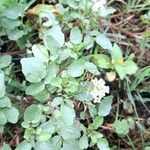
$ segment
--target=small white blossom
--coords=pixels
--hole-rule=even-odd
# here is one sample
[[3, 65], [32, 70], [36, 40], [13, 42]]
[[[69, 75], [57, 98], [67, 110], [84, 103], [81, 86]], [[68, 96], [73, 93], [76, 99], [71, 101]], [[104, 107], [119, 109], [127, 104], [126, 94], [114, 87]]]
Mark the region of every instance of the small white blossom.
[[92, 5], [92, 10], [96, 12], [101, 8], [104, 8], [105, 3], [106, 5], [106, 0], [92, 0], [94, 3], [93, 7]]
[[105, 81], [103, 79], [99, 79], [99, 80], [96, 78], [90, 81], [94, 84], [94, 87], [92, 91], [90, 91], [90, 93], [93, 97], [94, 101], [94, 103], [100, 102], [100, 101], [104, 96], [105, 98], [106, 92], [108, 95], [109, 91], [109, 86], [107, 86], [105, 85]]

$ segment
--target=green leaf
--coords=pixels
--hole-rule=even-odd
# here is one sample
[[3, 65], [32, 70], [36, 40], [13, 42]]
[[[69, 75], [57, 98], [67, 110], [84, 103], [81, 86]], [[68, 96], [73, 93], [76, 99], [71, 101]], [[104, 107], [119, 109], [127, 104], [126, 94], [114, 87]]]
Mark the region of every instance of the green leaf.
[[122, 135], [127, 135], [129, 132], [129, 122], [128, 124], [127, 120], [123, 119], [122, 121], [118, 120], [115, 121], [113, 126], [115, 127], [116, 131], [117, 134]]
[[49, 55], [47, 50], [45, 46], [38, 44], [34, 44], [32, 47], [32, 51], [35, 57], [39, 59], [43, 62], [44, 62], [48, 63], [49, 59]]
[[61, 97], [55, 97], [52, 102], [51, 101], [52, 106], [56, 106], [60, 105], [63, 101], [63, 98]]
[[107, 69], [111, 67], [111, 62], [110, 58], [106, 55], [102, 54], [95, 54], [94, 56], [93, 54], [93, 59], [97, 66], [101, 68]]
[[7, 123], [7, 119], [3, 111], [0, 111], [0, 126], [3, 125], [5, 125]]
[[127, 62], [126, 60], [124, 64], [125, 66], [125, 70], [126, 74], [132, 75], [130, 74], [135, 74], [138, 68], [137, 67], [136, 63], [135, 63], [131, 60], [127, 60]]
[[29, 142], [25, 141], [21, 142], [20, 144], [18, 144], [16, 149], [14, 150], [31, 150], [32, 148], [31, 144]]
[[[72, 126], [68, 126], [68, 124], [66, 124], [66, 123], [63, 119], [59, 117], [60, 118], [57, 118], [57, 126], [60, 134], [64, 140], [69, 140], [78, 139], [81, 135], [80, 131], [81, 131], [79, 124], [78, 124], [75, 122]], [[58, 115], [60, 116], [61, 114], [63, 113], [59, 112], [60, 113], [62, 113]]]
[[24, 115], [24, 121], [30, 123], [38, 123], [41, 119], [41, 114], [42, 116], [41, 111], [37, 105], [33, 104], [32, 105], [26, 108]]
[[84, 134], [79, 140], [79, 147], [82, 149], [87, 149], [89, 145], [88, 142], [88, 137]]
[[55, 132], [55, 123], [53, 121], [49, 120], [49, 121], [43, 123], [38, 127], [38, 131], [39, 129], [41, 133], [47, 133], [51, 135], [52, 134]]
[[61, 27], [58, 25], [53, 26], [51, 29], [50, 29], [47, 31], [46, 36], [51, 36], [56, 42], [57, 40], [57, 42], [60, 48], [61, 47], [64, 45], [65, 39], [63, 32], [61, 31]]
[[9, 107], [7, 108], [11, 107], [11, 103], [10, 99], [6, 96], [5, 96], [1, 98], [0, 99], [0, 108], [2, 108]]
[[62, 80], [61, 77], [57, 76], [59, 77], [56, 77], [52, 80], [50, 84], [54, 87], [62, 88], [61, 87]]
[[38, 94], [45, 89], [45, 85], [43, 83], [39, 82], [40, 83], [33, 83], [28, 86], [26, 90], [26, 94], [28, 95], [32, 95], [33, 96]]
[[2, 27], [6, 29], [12, 30], [21, 25], [21, 21], [17, 20], [13, 20], [8, 18], [2, 18], [1, 21]]
[[45, 88], [44, 90], [40, 92], [36, 95], [35, 96], [36, 99], [41, 102], [45, 102], [50, 98], [50, 94]]
[[31, 137], [35, 134], [35, 130], [33, 128], [29, 127], [25, 130], [24, 135], [24, 139], [28, 140], [32, 138]]
[[78, 89], [77, 94], [76, 93], [75, 98], [79, 101], [84, 101], [88, 102], [92, 100], [93, 100], [93, 98], [91, 94], [89, 92], [93, 87], [93, 86], [90, 82], [86, 81], [87, 82], [81, 82]]
[[81, 60], [74, 60], [76, 61], [72, 62], [68, 68], [68, 74], [72, 77], [80, 77], [84, 72], [84, 68], [85, 70], [84, 65], [85, 61]]
[[80, 44], [82, 42], [83, 36], [80, 29], [77, 27], [75, 27], [71, 29], [70, 36], [70, 41], [74, 44]]
[[77, 80], [73, 79], [71, 81], [70, 80], [66, 86], [65, 91], [65, 92], [70, 93], [74, 93], [78, 91], [78, 88], [79, 84]]
[[53, 136], [51, 134], [43, 132], [41, 132], [37, 137], [38, 142], [39, 141], [44, 141], [42, 142], [47, 141]]
[[103, 123], [104, 122], [104, 118], [100, 116], [96, 116], [98, 117], [94, 118], [92, 125], [93, 125], [94, 129], [98, 129]]
[[115, 43], [114, 44], [111, 50], [112, 63], [117, 63], [118, 65], [119, 61], [123, 61], [122, 51], [121, 50], [119, 46]]
[[84, 44], [86, 49], [89, 49], [93, 47], [94, 45], [94, 38], [92, 36], [88, 35], [87, 34], [84, 38]]
[[150, 146], [146, 146], [145, 145], [144, 150], [150, 150]]
[[69, 141], [64, 141], [63, 146], [61, 150], [81, 150], [77, 141], [73, 140], [67, 140]]
[[12, 123], [13, 124], [17, 123], [19, 116], [19, 112], [15, 107], [11, 107], [7, 112], [6, 115], [8, 122]]
[[115, 68], [117, 72], [118, 73], [120, 78], [122, 79], [126, 76], [125, 67], [122, 65], [115, 65]]
[[11, 150], [11, 148], [8, 144], [4, 144], [1, 150]]
[[66, 127], [65, 129], [64, 127], [62, 131], [61, 129], [61, 134], [64, 140], [69, 140], [78, 139], [81, 135], [79, 129], [76, 128], [78, 127]]
[[52, 134], [55, 132], [55, 122], [54, 122], [51, 120], [48, 121], [43, 123], [38, 127], [41, 131], [42, 132]]
[[23, 58], [21, 59], [22, 71], [25, 76], [26, 80], [31, 81], [29, 82], [37, 83], [41, 81], [46, 75], [46, 68], [43, 63], [43, 62], [38, 59], [34, 57], [29, 57], [31, 58]]
[[100, 16], [105, 17], [106, 17], [111, 14], [112, 14], [117, 10], [111, 7], [101, 7], [99, 12]]
[[59, 71], [58, 65], [54, 64], [51, 64], [47, 69], [47, 73], [45, 78], [44, 81], [45, 84], [50, 84], [53, 79], [55, 78], [58, 72], [58, 69]]
[[35, 144], [35, 145], [34, 149], [37, 150], [43, 150], [41, 149], [46, 150], [54, 150], [54, 148], [51, 142], [49, 141], [43, 142], [37, 141]]
[[92, 141], [95, 145], [99, 140], [100, 139], [103, 137], [103, 134], [99, 132], [93, 130], [89, 135], [89, 138], [90, 136]]
[[103, 139], [99, 139], [97, 142], [97, 145], [99, 149], [100, 150], [110, 150], [108, 142], [106, 139], [102, 138]]
[[44, 36], [44, 44], [48, 50], [49, 50], [51, 54], [54, 58], [52, 59], [57, 59], [61, 50], [60, 48], [63, 46], [65, 41], [63, 31], [62, 33], [61, 29], [59, 25], [55, 25], [57, 26], [54, 26], [50, 29], [48, 31]]
[[62, 138], [61, 137], [56, 135], [57, 136], [54, 136], [51, 140], [52, 143], [54, 148], [53, 149], [53, 150], [57, 150], [61, 149], [62, 143]]
[[16, 19], [21, 16], [23, 15], [24, 9], [24, 5], [23, 4], [19, 4], [13, 7], [7, 8], [5, 11], [4, 15], [8, 18], [12, 19]]
[[108, 38], [103, 34], [99, 33], [99, 35], [97, 35], [95, 41], [96, 39], [96, 43], [100, 45], [103, 49], [106, 49], [111, 50], [112, 49], [112, 45], [110, 39]]
[[83, 65], [85, 65], [85, 69], [94, 75], [99, 75], [100, 73], [97, 68], [96, 65], [90, 62], [87, 62]]
[[98, 110], [98, 115], [101, 116], [106, 116], [110, 113], [112, 101], [113, 96], [112, 98], [112, 96], [108, 96], [106, 97], [100, 102]]
[[58, 41], [54, 39], [51, 35], [46, 35], [43, 40], [44, 40], [44, 44], [46, 47], [50, 52], [50, 54], [55, 58], [53, 59], [57, 59], [59, 55], [59, 54], [61, 51]]
[[74, 123], [75, 115], [76, 117], [75, 113], [74, 108], [73, 108], [70, 106], [66, 104], [65, 104], [61, 106], [61, 111], [62, 117], [66, 125], [70, 126]]
[[7, 32], [9, 40], [11, 40], [16, 41], [24, 35], [24, 31], [22, 30], [18, 30], [20, 29], [16, 28], [12, 30], [7, 30]]
[[0, 98], [2, 98], [5, 94], [5, 87], [4, 74], [3, 72], [0, 72]]
[[11, 64], [12, 58], [10, 55], [4, 55], [6, 56], [1, 56], [0, 59], [0, 69], [2, 69], [9, 66]]

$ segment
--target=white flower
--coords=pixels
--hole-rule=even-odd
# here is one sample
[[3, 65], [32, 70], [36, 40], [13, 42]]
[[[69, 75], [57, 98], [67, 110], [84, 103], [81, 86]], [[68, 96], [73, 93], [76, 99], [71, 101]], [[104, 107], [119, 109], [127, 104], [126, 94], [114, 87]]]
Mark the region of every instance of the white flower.
[[96, 12], [101, 8], [104, 8], [105, 3], [106, 5], [106, 0], [92, 0], [94, 3], [93, 7], [92, 5], [92, 10]]
[[93, 97], [94, 101], [94, 103], [100, 102], [100, 101], [104, 96], [105, 98], [106, 92], [108, 95], [109, 91], [109, 86], [107, 86], [105, 85], [105, 81], [103, 79], [99, 79], [99, 80], [96, 78], [90, 81], [94, 84], [94, 87], [92, 91], [90, 91], [90, 93]]

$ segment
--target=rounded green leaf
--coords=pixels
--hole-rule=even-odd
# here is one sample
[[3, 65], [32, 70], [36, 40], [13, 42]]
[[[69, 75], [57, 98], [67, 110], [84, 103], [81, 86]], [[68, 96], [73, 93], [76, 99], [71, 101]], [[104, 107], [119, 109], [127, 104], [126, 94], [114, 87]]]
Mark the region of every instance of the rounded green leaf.
[[46, 64], [49, 60], [49, 55], [47, 50], [45, 46], [38, 44], [34, 44], [32, 47], [32, 51], [35, 57], [39, 59], [43, 62], [46, 62]]
[[57, 41], [60, 47], [62, 47], [64, 45], [65, 39], [63, 32], [62, 33], [61, 28], [59, 25], [55, 25], [57, 26], [53, 26], [49, 31], [48, 29], [47, 35], [50, 35], [53, 39]]
[[17, 41], [19, 39], [24, 35], [24, 31], [22, 30], [18, 30], [20, 29], [16, 28], [12, 30], [7, 30], [7, 32], [9, 40]]
[[99, 75], [100, 73], [97, 68], [96, 65], [90, 62], [86, 62], [85, 65], [85, 69], [91, 73], [95, 75]]
[[29, 82], [37, 83], [41, 81], [46, 75], [46, 68], [43, 63], [42, 61], [37, 58], [33, 57], [29, 57], [31, 58], [23, 58], [21, 59], [22, 71], [25, 76], [26, 80], [31, 81]]
[[36, 95], [35, 96], [36, 100], [37, 100], [41, 102], [46, 102], [50, 97], [50, 95], [49, 90], [48, 92], [45, 88], [44, 90], [40, 92]]
[[110, 112], [111, 108], [112, 100], [113, 97], [111, 96], [107, 96], [109, 97], [106, 97], [100, 102], [98, 110], [98, 115], [101, 116], [107, 116]]
[[4, 15], [9, 18], [12, 19], [16, 19], [20, 16], [23, 15], [24, 9], [24, 5], [20, 3], [17, 5], [13, 6], [6, 9]]
[[4, 55], [6, 56], [1, 56], [0, 59], [0, 69], [7, 67], [11, 64], [12, 58], [10, 55]]
[[131, 60], [127, 60], [124, 65], [125, 65], [125, 70], [126, 74], [132, 75], [130, 74], [135, 74], [138, 68], [136, 64], [136, 63]]
[[104, 122], [104, 118], [100, 116], [96, 116], [98, 117], [94, 118], [92, 125], [93, 125], [94, 129], [98, 129], [103, 123]]
[[87, 149], [89, 145], [88, 142], [88, 137], [84, 134], [79, 140], [79, 147], [82, 149]]
[[94, 43], [94, 38], [92, 36], [88, 35], [87, 34], [84, 38], [84, 44], [86, 49], [89, 49], [93, 47]]
[[110, 150], [108, 141], [106, 139], [102, 138], [98, 140], [97, 145], [100, 150]]
[[42, 114], [40, 109], [39, 108], [39, 107], [34, 104], [32, 104], [32, 105], [26, 108], [24, 115], [24, 121], [30, 123], [38, 123], [41, 119]]
[[43, 142], [37, 141], [35, 144], [35, 145], [34, 149], [37, 150], [54, 150], [54, 148], [51, 142], [49, 141]]
[[63, 146], [61, 150], [81, 150], [77, 141], [73, 140], [66, 140], [68, 141], [64, 141]]
[[83, 36], [80, 29], [77, 27], [75, 27], [71, 29], [70, 36], [70, 41], [74, 44], [80, 44], [82, 42]]
[[26, 90], [26, 94], [28, 95], [32, 95], [33, 96], [38, 94], [42, 91], [44, 90], [45, 86], [43, 83], [39, 82], [40, 83], [33, 83], [28, 86]]
[[11, 107], [6, 114], [8, 122], [13, 123], [13, 124], [17, 123], [19, 116], [19, 112], [15, 107]]
[[17, 144], [17, 148], [14, 150], [31, 150], [32, 148], [31, 144], [29, 142], [25, 141], [21, 142], [18, 146]]
[[110, 58], [106, 55], [102, 54], [96, 54], [94, 55], [93, 56], [93, 60], [98, 67], [102, 68], [107, 69], [111, 67], [111, 62]]
[[99, 33], [99, 35], [95, 37], [97, 38], [95, 39], [97, 44], [98, 44], [104, 49], [112, 50], [110, 49], [112, 49], [112, 45], [110, 39], [108, 38], [103, 34]]
[[115, 43], [114, 44], [111, 50], [112, 63], [113, 61], [113, 63], [117, 63], [118, 65], [119, 61], [123, 61], [122, 51], [121, 50], [119, 46]]
[[129, 132], [129, 122], [128, 124], [127, 120], [123, 119], [124, 120], [119, 121], [121, 120], [117, 120], [115, 121], [113, 126], [115, 127], [117, 135], [118, 134], [123, 135], [127, 135]]
[[11, 148], [8, 144], [4, 144], [1, 150], [11, 150]]
[[10, 99], [6, 96], [5, 96], [1, 98], [0, 99], [0, 108], [9, 107], [11, 107], [11, 103]]
[[72, 77], [80, 77], [84, 72], [85, 67], [84, 64], [85, 62], [82, 60], [76, 60], [72, 63], [71, 64], [68, 68], [68, 74]]
[[75, 114], [74, 108], [73, 108], [70, 106], [66, 104], [65, 104], [61, 106], [61, 111], [62, 117], [65, 123], [65, 124], [69, 126], [73, 124], [74, 120], [76, 115]]

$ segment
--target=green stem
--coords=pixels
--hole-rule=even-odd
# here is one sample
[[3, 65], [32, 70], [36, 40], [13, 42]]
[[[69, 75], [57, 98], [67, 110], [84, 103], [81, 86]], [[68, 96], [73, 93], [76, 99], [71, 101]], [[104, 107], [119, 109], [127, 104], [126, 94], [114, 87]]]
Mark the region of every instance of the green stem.
[[130, 135], [127, 135], [128, 141], [129, 139], [130, 146], [131, 146], [133, 150], [136, 150], [135, 146], [134, 145], [134, 144], [129, 136]]

